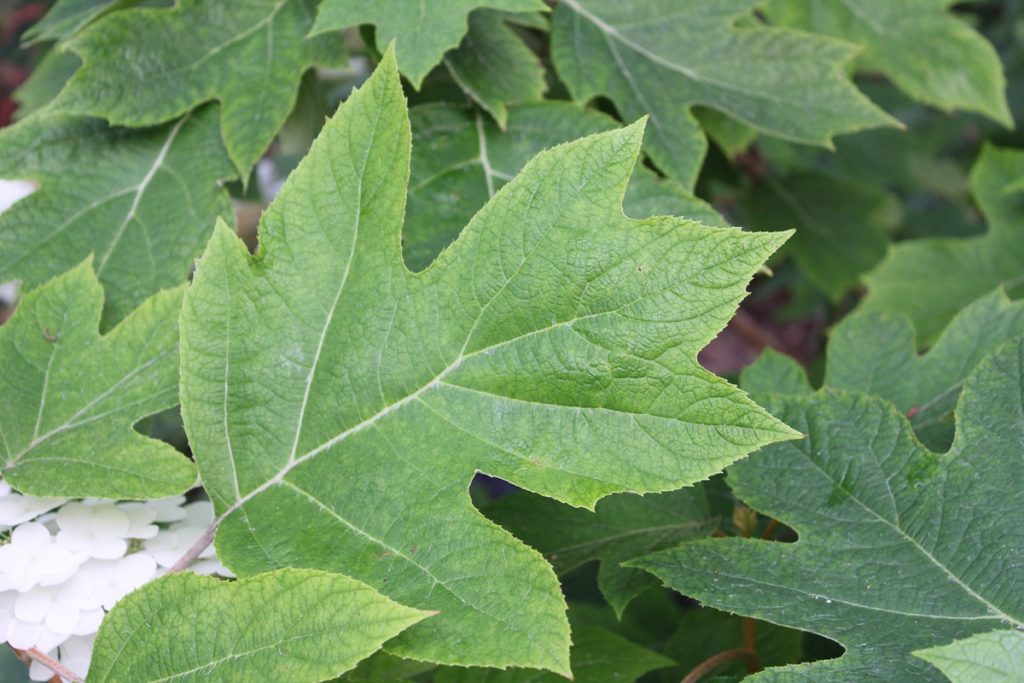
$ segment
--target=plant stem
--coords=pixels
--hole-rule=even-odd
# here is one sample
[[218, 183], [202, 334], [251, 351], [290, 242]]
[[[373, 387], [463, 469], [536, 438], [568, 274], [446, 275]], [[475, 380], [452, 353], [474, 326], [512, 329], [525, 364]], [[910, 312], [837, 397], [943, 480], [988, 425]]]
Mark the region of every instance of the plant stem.
[[770, 539], [774, 532], [779, 525], [779, 521], [775, 519], [771, 519], [766, 526], [761, 536], [762, 539], [766, 540]]
[[167, 573], [173, 573], [187, 569], [212, 542], [217, 528], [221, 519], [217, 519], [213, 523], [193, 545], [172, 566]]
[[755, 673], [763, 668], [759, 660], [757, 642], [757, 623], [753, 618], [747, 617], [743, 617], [741, 621], [741, 626], [744, 648], [749, 651], [750, 655], [746, 661], [746, 665], [748, 673]]
[[76, 674], [59, 662], [50, 657], [36, 648], [31, 648], [24, 651], [27, 656], [43, 665], [62, 678], [77, 683], [84, 683], [84, 679]]
[[699, 664], [693, 669], [682, 679], [681, 683], [695, 683], [708, 674], [722, 665], [737, 659], [745, 659], [749, 661], [752, 656], [751, 652], [745, 648], [738, 648], [721, 652], [705, 660]]

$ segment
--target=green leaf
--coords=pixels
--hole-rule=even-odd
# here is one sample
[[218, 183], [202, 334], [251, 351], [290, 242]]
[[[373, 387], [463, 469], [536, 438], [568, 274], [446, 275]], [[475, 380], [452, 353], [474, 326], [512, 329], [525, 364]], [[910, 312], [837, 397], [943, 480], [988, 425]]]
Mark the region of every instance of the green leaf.
[[973, 636], [945, 645], [920, 650], [914, 653], [939, 669], [954, 683], [1013, 683], [1024, 679], [1024, 633], [1018, 630], [1000, 630]]
[[90, 683], [129, 681], [137, 683], [196, 680], [215, 682], [258, 680], [316, 683], [347, 671], [406, 628], [428, 617], [430, 613], [405, 607], [386, 598], [364, 584], [344, 576], [311, 570], [284, 569], [234, 581], [198, 576], [188, 572], [167, 575], [135, 591], [119, 602], [106, 618], [96, 642], [89, 674]]
[[557, 579], [542, 557], [488, 521], [472, 507], [466, 488], [478, 470], [577, 506], [591, 506], [608, 493], [670, 490], [703, 479], [765, 443], [793, 437], [793, 432], [765, 414], [734, 387], [700, 368], [695, 355], [731, 317], [753, 272], [788, 235], [748, 233], [665, 217], [635, 222], [622, 215], [621, 201], [643, 131], [636, 125], [568, 144], [539, 156], [477, 213], [460, 237], [426, 270], [413, 274], [402, 263], [400, 241], [410, 150], [409, 122], [392, 49], [372, 77], [343, 104], [262, 218], [259, 253], [254, 260], [230, 230], [217, 228], [186, 298], [182, 316], [182, 412], [206, 488], [223, 519], [216, 540], [221, 559], [240, 575], [283, 565], [331, 569], [355, 576], [402, 603], [443, 612], [388, 643], [388, 651], [408, 658], [462, 665], [535, 667], [568, 674], [568, 627]]
[[406, 0], [322, 0], [311, 34], [317, 34], [360, 24], [374, 24], [377, 28], [377, 44], [384, 46], [394, 40], [399, 68], [416, 89], [420, 88], [427, 73], [442, 60], [444, 53], [458, 46], [467, 31], [467, 17], [473, 9], [490, 8], [515, 12], [547, 11], [547, 7], [542, 0], [421, 0], [413, 12]]
[[861, 276], [884, 257], [888, 243], [888, 233], [900, 223], [900, 206], [896, 197], [873, 184], [847, 177], [817, 172], [800, 172], [778, 179], [767, 175], [751, 193], [746, 202], [745, 226], [757, 229], [797, 228], [795, 237], [787, 246], [801, 270], [813, 284], [833, 301], [838, 301], [860, 280]]
[[49, 41], [60, 41], [73, 35], [90, 23], [107, 12], [136, 4], [138, 0], [57, 0], [42, 19], [25, 31], [23, 38], [26, 43]]
[[593, 512], [572, 507], [526, 492], [505, 496], [484, 510], [487, 516], [542, 553], [560, 576], [588, 562], [599, 561], [598, 587], [619, 617], [630, 601], [645, 590], [657, 584], [653, 577], [641, 570], [620, 566], [620, 563], [660, 549], [676, 545], [683, 540], [707, 535], [715, 528], [715, 521], [711, 519], [703, 489], [693, 487], [673, 492], [647, 495], [621, 494], [610, 496], [599, 502]]
[[339, 65], [344, 59], [343, 41], [336, 35], [305, 39], [313, 20], [313, 0], [223, 0], [213, 3], [202, 0], [181, 0], [172, 8], [138, 8], [115, 12], [100, 19], [69, 41], [67, 47], [82, 57], [83, 64], [62, 93], [57, 104], [64, 111], [101, 117], [116, 125], [147, 126], [174, 119], [202, 103], [217, 99], [221, 106], [221, 129], [226, 149], [240, 176], [246, 178], [287, 118], [295, 102], [302, 74], [314, 64]]
[[40, 109], [55, 99], [62, 88], [81, 64], [81, 60], [71, 52], [51, 48], [33, 69], [28, 79], [13, 93], [13, 98], [18, 104], [13, 117], [19, 120]]
[[941, 677], [911, 652], [1008, 625], [1024, 627], [1024, 595], [1017, 588], [1024, 579], [1019, 559], [1024, 552], [1024, 492], [1006, 484], [1017, 480], [1021, 465], [1024, 424], [1020, 418], [1020, 398], [1024, 385], [1024, 339], [1017, 338], [979, 364], [967, 379], [957, 410], [957, 437], [949, 453], [940, 455], [927, 450], [914, 437], [907, 420], [885, 399], [827, 388], [811, 396], [776, 396], [768, 401], [769, 410], [808, 435], [806, 441], [770, 447], [729, 469], [729, 482], [737, 495], [754, 507], [792, 527], [800, 536], [795, 544], [735, 538], [693, 542], [633, 562], [654, 572], [674, 588], [713, 607], [824, 635], [842, 643], [847, 652], [840, 658], [766, 671], [751, 680], [896, 681], [937, 681]]
[[907, 316], [913, 321], [921, 343], [928, 344], [954, 315], [967, 304], [1000, 285], [1013, 297], [1024, 286], [1024, 194], [1006, 191], [1007, 187], [1024, 176], [1024, 151], [985, 146], [971, 173], [971, 191], [989, 226], [987, 234], [965, 238], [934, 238], [911, 240], [895, 245], [880, 265], [865, 277], [869, 292], [862, 305], [865, 309], [886, 311]]
[[843, 75], [843, 65], [853, 57], [856, 47], [837, 40], [779, 28], [735, 26], [738, 21], [748, 17], [761, 0], [657, 0], [643, 4], [615, 0], [561, 0], [555, 12], [551, 48], [555, 67], [577, 101], [585, 102], [602, 95], [609, 97], [626, 120], [650, 113], [647, 150], [658, 167], [687, 187], [693, 186], [707, 148], [705, 137], [690, 109], [696, 104], [717, 110], [764, 133], [807, 144], [829, 146], [833, 135], [897, 123], [860, 93]]
[[1011, 303], [1002, 290], [997, 290], [961, 310], [926, 354], [917, 355], [914, 329], [906, 318], [876, 311], [865, 311], [846, 318], [832, 333], [827, 357], [826, 384], [833, 387], [859, 391], [880, 396], [894, 403], [901, 412], [911, 415], [911, 422], [918, 437], [931, 448], [948, 448], [952, 441], [954, 428], [952, 416], [965, 377], [985, 357], [1005, 342], [1024, 334], [1024, 302]]
[[184, 283], [218, 216], [233, 221], [232, 204], [220, 181], [234, 175], [218, 137], [215, 108], [209, 107], [188, 115], [174, 124], [141, 131], [111, 128], [96, 120], [42, 111], [0, 132], [0, 177], [30, 179], [38, 182], [41, 188], [0, 215], [0, 280], [19, 278], [30, 286], [41, 283], [94, 254], [96, 271], [107, 293], [104, 328], [120, 320], [152, 293]]
[[[545, 102], [531, 105], [511, 107], [508, 125], [505, 132], [473, 110], [442, 105], [415, 106], [410, 113], [414, 143], [406, 220], [403, 235], [403, 252], [410, 268], [422, 270], [453, 240], [479, 209], [535, 155], [544, 149], [584, 136], [617, 128], [618, 124], [608, 116], [564, 102]], [[627, 215], [644, 218], [653, 215], [682, 215], [709, 225], [724, 225], [722, 218], [708, 205], [671, 180], [661, 179], [643, 166], [637, 168], [629, 184], [624, 202]]]
[[97, 333], [104, 293], [93, 272], [91, 258], [41, 287], [25, 294], [11, 319], [0, 328], [0, 361], [5, 369], [0, 388], [0, 439], [5, 453], [0, 475], [17, 490], [39, 497], [157, 498], [181, 493], [195, 483], [195, 469], [188, 459], [165, 443], [146, 437], [130, 429], [134, 422], [177, 404], [178, 333], [177, 318], [184, 288], [158, 292], [104, 337]]
[[845, 39], [863, 46], [864, 51], [859, 61], [866, 70], [881, 72], [911, 98], [948, 112], [957, 109], [978, 112], [1008, 127], [1013, 127], [1013, 122], [1004, 92], [1006, 83], [999, 57], [993, 46], [966, 22], [956, 17], [950, 10], [954, 0], [907, 0], [897, 3], [887, 0], [774, 0], [765, 8], [769, 18], [784, 25]]
[[[629, 683], [652, 671], [671, 666], [674, 662], [668, 658], [605, 629], [591, 626], [584, 626], [574, 629], [574, 641], [571, 653], [571, 660], [574, 683]], [[462, 669], [452, 667], [441, 670], [433, 679], [433, 683], [564, 683], [565, 679], [555, 674], [521, 670], [500, 671], [492, 669]]]
[[467, 33], [458, 47], [445, 55], [444, 62], [454, 79], [467, 94], [491, 115], [503, 130], [508, 126], [508, 104], [540, 101], [547, 87], [544, 70], [537, 56], [522, 41], [510, 24], [515, 22], [518, 15], [483, 9], [472, 12], [469, 17]]

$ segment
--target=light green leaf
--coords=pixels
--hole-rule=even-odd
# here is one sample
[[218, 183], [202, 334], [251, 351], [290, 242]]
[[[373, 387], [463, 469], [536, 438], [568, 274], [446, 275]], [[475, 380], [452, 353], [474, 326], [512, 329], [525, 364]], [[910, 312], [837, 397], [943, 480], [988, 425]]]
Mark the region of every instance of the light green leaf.
[[119, 602], [106, 618], [96, 642], [88, 678], [90, 683], [116, 682], [155, 683], [174, 681], [232, 682], [261, 680], [316, 683], [347, 671], [406, 628], [431, 614], [399, 605], [360, 582], [340, 575], [310, 570], [284, 569], [230, 582], [186, 573], [170, 574], [138, 589]]
[[218, 217], [235, 222], [230, 200], [220, 181], [235, 174], [218, 138], [215, 108], [209, 107], [190, 114], [173, 124], [141, 131], [112, 128], [92, 119], [42, 112], [0, 132], [0, 177], [30, 179], [39, 183], [41, 188], [0, 215], [0, 280], [19, 278], [30, 286], [41, 283], [94, 254], [96, 272], [107, 293], [104, 328], [122, 319], [152, 293], [185, 282], [196, 256], [201, 252]]
[[948, 112], [959, 109], [981, 113], [1009, 128], [1013, 123], [1005, 95], [1006, 82], [998, 54], [991, 44], [966, 22], [956, 17], [951, 11], [953, 0], [800, 0], [774, 0], [765, 8], [769, 18], [782, 24], [851, 41], [865, 47], [860, 61], [865, 69], [882, 73], [910, 97]]
[[1014, 298], [1024, 287], [1024, 194], [1006, 191], [1006, 187], [1024, 177], [1024, 151], [989, 147], [984, 148], [971, 173], [971, 190], [982, 213], [988, 221], [989, 230], [985, 235], [963, 238], [929, 238], [905, 241], [892, 247], [880, 265], [865, 277], [869, 292], [862, 305], [865, 309], [885, 311], [907, 316], [915, 323], [920, 343], [929, 344], [955, 313], [972, 301], [1001, 285]]
[[716, 526], [711, 518], [703, 488], [693, 487], [673, 492], [647, 495], [621, 494], [610, 496], [599, 502], [593, 512], [569, 506], [526, 492], [505, 496], [483, 511], [488, 517], [543, 554], [561, 576], [588, 562], [599, 561], [598, 586], [609, 604], [620, 618], [626, 606], [640, 593], [657, 584], [651, 575], [641, 570], [619, 566], [622, 562], [677, 544], [682, 540], [708, 535]]
[[80, 65], [81, 61], [77, 56], [70, 52], [58, 49], [50, 49], [33, 69], [28, 79], [13, 93], [13, 98], [18, 104], [13, 117], [19, 120], [40, 109], [53, 100]]
[[768, 175], [755, 188], [746, 201], [744, 226], [757, 229], [797, 228], [795, 237], [787, 246], [797, 264], [810, 281], [833, 301], [838, 301], [860, 280], [861, 276], [884, 257], [888, 243], [888, 234], [899, 224], [901, 211], [898, 198], [875, 185], [853, 178], [818, 172], [800, 172], [778, 179]]
[[[668, 658], [600, 627], [582, 626], [574, 630], [571, 660], [574, 683], [631, 683], [649, 672], [670, 666], [675, 662]], [[440, 671], [432, 679], [434, 683], [563, 683], [566, 679], [555, 674], [524, 670], [462, 669], [450, 667]]]
[[826, 635], [847, 648], [841, 658], [769, 670], [750, 680], [937, 681], [942, 677], [912, 652], [1004, 626], [1024, 627], [1024, 595], [1018, 589], [1024, 579], [1024, 489], [1007, 483], [1017, 481], [1023, 455], [1024, 423], [1020, 418], [1021, 393], [1024, 388], [1024, 339], [1017, 338], [979, 364], [968, 377], [957, 408], [957, 438], [948, 454], [933, 454], [915, 439], [907, 419], [884, 399], [826, 388], [812, 396], [775, 396], [768, 401], [769, 410], [808, 435], [806, 441], [768, 447], [730, 469], [728, 481], [740, 499], [793, 528], [800, 536], [795, 544], [736, 538], [696, 541], [634, 561], [680, 591], [712, 607]]
[[17, 490], [39, 497], [157, 498], [181, 493], [195, 483], [195, 469], [189, 460], [170, 446], [131, 430], [135, 421], [177, 404], [178, 330], [177, 319], [184, 288], [158, 292], [104, 337], [97, 332], [104, 294], [88, 261], [23, 296], [12, 318], [0, 328], [0, 363], [5, 367], [0, 387], [0, 439], [4, 452], [0, 475]]
[[444, 62], [453, 78], [467, 94], [491, 115], [502, 129], [508, 128], [508, 104], [540, 101], [547, 87], [544, 70], [537, 56], [523, 42], [511, 26], [519, 15], [483, 9], [471, 13], [468, 20], [469, 29], [459, 46], [445, 55]]
[[410, 149], [409, 122], [392, 49], [367, 83], [341, 106], [262, 218], [259, 254], [253, 259], [232, 232], [218, 228], [199, 267], [182, 312], [182, 412], [207, 491], [223, 519], [216, 540], [221, 558], [240, 575], [283, 565], [332, 569], [357, 577], [404, 604], [442, 612], [387, 644], [389, 652], [410, 658], [459, 665], [534, 667], [568, 674], [568, 626], [556, 576], [540, 555], [488, 521], [472, 507], [466, 488], [478, 470], [577, 506], [591, 506], [608, 493], [671, 490], [703, 479], [759, 446], [794, 434], [696, 362], [696, 354], [731, 317], [752, 274], [786, 236], [704, 226], [669, 217], [632, 222], [621, 213], [621, 201], [643, 131], [636, 125], [564, 145], [537, 157], [478, 213], [456, 241], [425, 271], [412, 273], [403, 265], [400, 244]]
[[902, 412], [909, 415], [916, 434], [931, 448], [948, 448], [953, 438], [953, 412], [965, 377], [980, 361], [1003, 343], [1024, 334], [1024, 302], [1011, 303], [1002, 290], [997, 290], [961, 310], [926, 354], [917, 355], [914, 329], [906, 318], [876, 311], [865, 311], [846, 318], [832, 333], [827, 357], [826, 384], [833, 387], [860, 391], [888, 399]]
[[542, 0], [421, 0], [414, 9], [407, 0], [325, 0], [321, 3], [311, 34], [317, 34], [360, 24], [374, 24], [377, 28], [377, 43], [382, 46], [395, 41], [395, 48], [400, 70], [416, 89], [420, 88], [427, 73], [442, 60], [444, 53], [458, 46], [467, 31], [467, 15], [476, 8], [490, 8], [515, 12], [547, 11], [547, 7]]
[[1000, 630], [969, 637], [949, 644], [921, 650], [913, 653], [937, 667], [954, 683], [1015, 683], [1024, 679], [1024, 633], [1019, 630]]
[[[411, 166], [410, 186], [403, 239], [403, 252], [410, 268], [422, 270], [453, 240], [479, 209], [535, 155], [544, 149], [584, 136], [617, 128], [617, 122], [603, 114], [560, 101], [511, 107], [508, 128], [503, 131], [476, 111], [443, 105], [426, 105], [415, 107], [410, 112], [414, 144]], [[711, 225], [724, 225], [722, 218], [708, 205], [671, 180], [661, 179], [640, 165], [631, 179], [623, 202], [627, 215], [643, 218], [653, 215], [680, 215]]]
[[109, 11], [136, 4], [138, 0], [57, 0], [41, 20], [30, 27], [23, 35], [23, 39], [28, 43], [48, 41], [60, 41], [73, 35], [91, 22]]
[[147, 126], [174, 119], [202, 103], [217, 99], [221, 106], [221, 127], [225, 148], [244, 179], [280, 129], [294, 105], [303, 73], [315, 64], [336, 65], [345, 59], [342, 38], [336, 35], [305, 39], [313, 20], [314, 0], [181, 0], [172, 8], [136, 8], [112, 13], [95, 22], [66, 44], [83, 59], [83, 63], [54, 105], [65, 111], [101, 117], [116, 125]]
[[651, 117], [646, 148], [657, 166], [691, 189], [706, 152], [707, 140], [690, 110], [695, 104], [718, 110], [764, 133], [807, 144], [829, 146], [833, 135], [897, 123], [858, 91], [843, 74], [843, 65], [852, 58], [857, 49], [848, 43], [786, 29], [736, 26], [736, 22], [748, 16], [761, 0], [657, 0], [640, 4], [615, 0], [562, 0], [555, 11], [551, 50], [557, 71], [577, 101], [585, 102], [602, 95], [609, 97], [627, 121], [648, 113]]

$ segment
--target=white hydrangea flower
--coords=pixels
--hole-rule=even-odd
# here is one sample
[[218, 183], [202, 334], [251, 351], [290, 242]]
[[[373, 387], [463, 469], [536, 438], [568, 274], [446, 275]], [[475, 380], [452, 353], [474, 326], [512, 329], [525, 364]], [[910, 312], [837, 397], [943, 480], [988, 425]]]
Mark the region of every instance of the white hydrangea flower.
[[54, 586], [62, 583], [72, 576], [85, 558], [53, 543], [53, 539], [46, 527], [36, 522], [30, 522], [17, 526], [12, 533], [10, 543], [0, 547], [0, 591], [16, 590], [23, 593], [37, 586]]
[[0, 480], [0, 531], [6, 530], [24, 522], [31, 520], [66, 502], [69, 499], [61, 498], [40, 498], [23, 495], [13, 491], [7, 483]]
[[49, 650], [60, 644], [67, 638], [48, 631], [42, 624], [24, 621], [15, 616], [15, 603], [19, 594], [14, 592], [2, 592], [0, 596], [0, 642], [7, 642], [11, 647], [21, 650], [37, 647], [42, 650]]
[[102, 608], [109, 610], [122, 598], [133, 590], [140, 587], [155, 577], [157, 572], [157, 563], [150, 555], [142, 553], [136, 553], [117, 560], [90, 560], [82, 566], [81, 571], [92, 577], [92, 594], [85, 606], [92, 608]]
[[69, 551], [86, 553], [96, 559], [116, 559], [123, 557], [128, 547], [127, 538], [151, 538], [157, 534], [159, 528], [151, 524], [156, 512], [147, 508], [135, 508], [123, 509], [112, 503], [106, 502], [90, 504], [79, 502], [66, 503], [58, 512], [56, 521], [60, 529], [57, 535], [57, 542]]
[[154, 522], [161, 523], [168, 523], [180, 521], [186, 517], [186, 510], [182, 507], [185, 503], [186, 499], [184, 495], [179, 495], [142, 502], [135, 502], [125, 503], [120, 505], [121, 509], [130, 509], [142, 507], [152, 509], [155, 513]]
[[[47, 653], [53, 659], [58, 661], [70, 670], [83, 678], [87, 677], [96, 635], [74, 636], [66, 640], [59, 648]], [[29, 672], [32, 681], [50, 681], [54, 676], [53, 671], [36, 661], [32, 661]], [[66, 679], [61, 679], [66, 683], [71, 683]]]
[[18, 594], [14, 604], [14, 617], [23, 622], [33, 624], [41, 624], [45, 630], [57, 636], [85, 635], [95, 632], [98, 628], [103, 616], [103, 610], [98, 607], [89, 609], [93, 591], [93, 581], [90, 573], [78, 572], [61, 585], [50, 587], [37, 587], [29, 592]]

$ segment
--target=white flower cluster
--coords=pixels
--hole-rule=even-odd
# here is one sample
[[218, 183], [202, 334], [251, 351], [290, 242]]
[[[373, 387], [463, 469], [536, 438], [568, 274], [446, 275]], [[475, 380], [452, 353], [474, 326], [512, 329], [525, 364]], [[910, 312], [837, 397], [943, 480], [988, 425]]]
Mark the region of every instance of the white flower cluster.
[[[40, 498], [19, 494], [0, 480], [0, 532], [7, 540], [0, 548], [0, 641], [20, 650], [37, 648], [82, 677], [86, 675], [96, 634], [106, 612], [126, 594], [167, 571], [193, 545], [214, 520], [212, 504], [207, 501], [186, 502], [185, 496], [142, 502], [119, 502], [95, 499], [79, 501], [55, 498]], [[215, 556], [211, 545], [189, 569], [198, 573], [231, 576]], [[29, 674], [34, 681], [46, 681], [53, 677], [52, 671], [34, 661]]]

